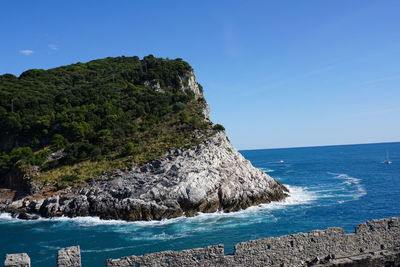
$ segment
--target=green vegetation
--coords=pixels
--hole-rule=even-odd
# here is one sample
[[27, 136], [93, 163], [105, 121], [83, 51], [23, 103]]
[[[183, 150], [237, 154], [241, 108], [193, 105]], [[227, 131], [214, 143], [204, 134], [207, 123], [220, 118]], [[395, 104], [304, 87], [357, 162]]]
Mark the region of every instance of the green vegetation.
[[225, 131], [225, 127], [223, 125], [219, 124], [215, 124], [213, 127], [214, 130], [219, 131]]
[[[78, 184], [105, 171], [126, 166], [134, 162], [143, 163], [162, 156], [168, 149], [189, 147], [203, 140], [195, 137], [195, 133], [202, 133], [203, 138], [224, 128], [220, 125], [214, 126], [203, 117], [202, 112], [205, 102], [204, 98], [195, 98], [193, 92], [181, 90], [181, 79], [192, 70], [189, 64], [180, 59], [173, 60], [156, 58], [150, 55], [141, 60], [137, 57], [126, 57], [108, 58], [64, 66], [48, 70], [33, 69], [24, 72], [18, 77], [8, 74], [0, 76], [0, 179], [19, 162], [27, 166], [39, 166], [40, 173], [35, 179], [45, 182], [54, 182], [60, 189], [72, 184]], [[62, 153], [62, 157], [54, 157], [50, 154], [57, 151]], [[160, 88], [145, 84], [158, 84]]]

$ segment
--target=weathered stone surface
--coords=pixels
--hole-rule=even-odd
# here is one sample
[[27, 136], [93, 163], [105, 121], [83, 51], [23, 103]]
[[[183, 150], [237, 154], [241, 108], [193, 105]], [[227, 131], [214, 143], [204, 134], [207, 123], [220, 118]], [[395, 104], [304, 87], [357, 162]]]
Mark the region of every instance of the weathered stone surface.
[[64, 248], [58, 251], [57, 260], [57, 267], [81, 267], [81, 263], [80, 248], [79, 246], [72, 246], [70, 247]]
[[[190, 72], [186, 75], [182, 77], [179, 77], [181, 85], [181, 90], [186, 91], [191, 91], [193, 92], [196, 99], [201, 98], [203, 98], [203, 92], [198, 82], [197, 84], [196, 78], [193, 72]], [[205, 119], [210, 120], [210, 109], [208, 103], [204, 101], [203, 106], [203, 114]]]
[[21, 253], [17, 254], [6, 254], [6, 258], [4, 263], [4, 267], [29, 267], [31, 266], [31, 262], [29, 256], [25, 253]]
[[[192, 91], [196, 99], [200, 98], [204, 98], [203, 93], [201, 86], [196, 80], [195, 73], [192, 71], [182, 76], [178, 76], [178, 78], [180, 82], [180, 90], [185, 91]], [[161, 92], [165, 91], [161, 87], [159, 82], [155, 80], [151, 80], [153, 81], [145, 81], [144, 84], [145, 86], [153, 89], [157, 91]], [[205, 119], [210, 120], [210, 110], [209, 106], [205, 101], [204, 103], [203, 110], [203, 114]]]
[[[107, 267], [144, 266], [269, 266], [377, 266], [400, 266], [400, 217], [369, 221], [358, 226], [355, 233], [345, 234], [343, 228], [329, 228], [325, 230], [316, 230], [311, 232], [253, 240], [236, 244], [234, 255], [224, 255], [223, 246], [221, 245], [175, 252], [169, 251], [149, 254], [142, 256], [132, 256], [119, 259], [107, 260]], [[194, 255], [201, 255], [200, 259]]]
[[377, 267], [381, 266], [388, 267], [396, 267], [400, 266], [400, 251], [388, 251], [385, 250], [381, 251], [372, 252], [355, 256], [346, 257], [344, 258], [334, 259], [331, 261], [324, 264], [320, 264], [315, 266], [338, 267]]
[[180, 81], [182, 91], [192, 91], [194, 94], [196, 98], [203, 97], [203, 93], [200, 88], [200, 85], [197, 83], [196, 78], [192, 70], [182, 77], [180, 76], [178, 77]]
[[29, 213], [38, 213], [45, 217], [62, 216], [98, 216], [105, 219], [142, 220], [157, 220], [185, 215], [192, 216], [200, 212], [235, 211], [259, 204], [284, 199], [287, 195], [287, 189], [278, 182], [258, 169], [254, 168], [229, 142], [224, 132], [219, 132], [192, 149], [169, 151], [165, 158], [153, 161], [142, 166], [137, 166], [105, 174], [95, 179], [87, 186], [76, 189], [69, 189], [44, 199], [37, 198], [33, 199], [28, 198], [17, 201], [8, 206]]
[[224, 263], [224, 250], [223, 245], [218, 245], [216, 246], [211, 246], [204, 248], [184, 250], [185, 251], [167, 251], [140, 256], [135, 256], [127, 257], [115, 260], [107, 260], [107, 267], [134, 266], [184, 266], [212, 266], [217, 263]]

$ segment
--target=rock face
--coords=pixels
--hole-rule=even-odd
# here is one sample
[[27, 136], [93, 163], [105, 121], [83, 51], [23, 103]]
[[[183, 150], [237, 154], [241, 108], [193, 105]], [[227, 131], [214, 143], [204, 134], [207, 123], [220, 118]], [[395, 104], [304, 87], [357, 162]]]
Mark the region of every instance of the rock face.
[[184, 76], [179, 78], [181, 85], [181, 90], [186, 91], [192, 91], [194, 94], [196, 98], [203, 97], [203, 93], [201, 88], [199, 84], [197, 82], [194, 74], [193, 71], [188, 73]]
[[45, 217], [62, 216], [98, 216], [105, 219], [142, 220], [157, 220], [185, 215], [194, 216], [199, 212], [236, 211], [250, 206], [284, 199], [287, 195], [287, 189], [278, 182], [258, 169], [254, 168], [229, 142], [224, 132], [219, 132], [195, 147], [183, 151], [179, 150], [169, 151], [165, 158], [148, 163], [140, 167], [135, 166], [103, 175], [95, 179], [87, 186], [76, 189], [70, 189], [47, 198], [24, 199], [16, 202], [12, 205], [15, 209], [33, 213], [38, 213]]
[[0, 183], [0, 188], [5, 188], [14, 190], [19, 194], [33, 194], [39, 191], [39, 190], [35, 184], [30, 181], [32, 176], [36, 174], [37, 172], [36, 168], [32, 168], [27, 170], [22, 169], [20, 165], [16, 167], [12, 171], [8, 173]]
[[[181, 85], [181, 90], [184, 91], [191, 91], [193, 92], [196, 99], [205, 97], [203, 95], [203, 90], [201, 86], [196, 80], [196, 78], [193, 72], [188, 72], [185, 76], [181, 77], [179, 77]], [[210, 120], [210, 108], [207, 102], [204, 102], [203, 111], [203, 115], [206, 120]]]
[[[180, 90], [185, 91], [192, 91], [196, 99], [201, 98], [203, 98], [203, 90], [201, 86], [196, 80], [196, 79], [195, 75], [193, 71], [191, 71], [182, 76], [178, 76], [180, 83]], [[152, 80], [154, 81], [146, 81], [145, 80], [144, 85], [157, 91], [163, 91], [163, 90], [160, 85], [159, 82]], [[203, 114], [205, 119], [210, 120], [210, 110], [209, 105], [205, 102], [204, 101]]]

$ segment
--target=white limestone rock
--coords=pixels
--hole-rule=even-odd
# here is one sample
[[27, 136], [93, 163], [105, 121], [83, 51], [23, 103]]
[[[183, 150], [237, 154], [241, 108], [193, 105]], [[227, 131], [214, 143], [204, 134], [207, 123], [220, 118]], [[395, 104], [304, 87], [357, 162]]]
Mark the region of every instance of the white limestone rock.
[[[183, 215], [194, 216], [199, 212], [236, 211], [255, 205], [284, 199], [287, 195], [287, 189], [278, 182], [258, 169], [253, 167], [229, 142], [224, 132], [218, 132], [200, 144], [190, 149], [171, 151], [162, 159], [152, 161], [140, 167], [136, 166], [102, 175], [93, 181], [90, 185], [76, 189], [67, 190], [62, 194], [48, 198], [44, 201], [39, 210], [30, 210], [30, 212], [37, 212], [47, 217], [56, 216], [99, 216], [106, 219], [147, 220], [171, 218]], [[37, 207], [32, 203], [29, 207]]]

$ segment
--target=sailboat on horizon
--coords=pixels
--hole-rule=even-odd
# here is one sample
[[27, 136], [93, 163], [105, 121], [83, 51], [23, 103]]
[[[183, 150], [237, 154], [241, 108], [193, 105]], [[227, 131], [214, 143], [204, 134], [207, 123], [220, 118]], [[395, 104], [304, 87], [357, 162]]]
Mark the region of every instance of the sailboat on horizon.
[[386, 150], [386, 159], [382, 162], [385, 164], [390, 164], [393, 162], [389, 160], [389, 156], [387, 148]]

